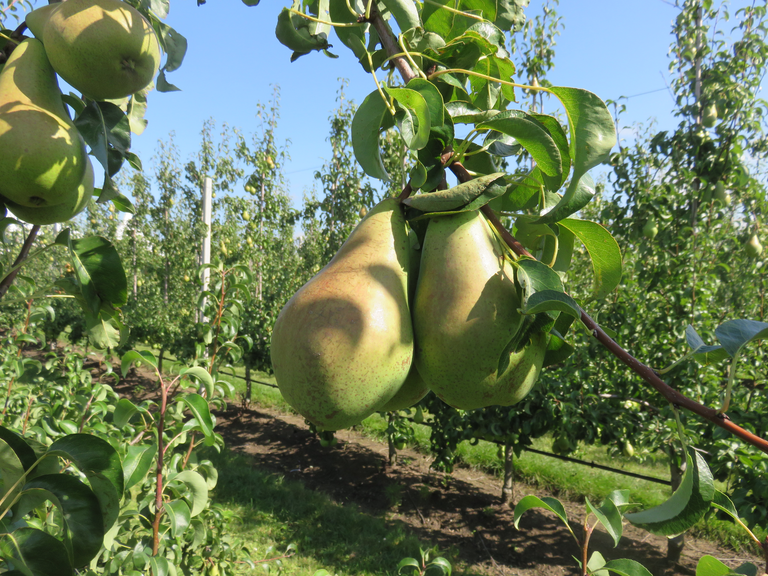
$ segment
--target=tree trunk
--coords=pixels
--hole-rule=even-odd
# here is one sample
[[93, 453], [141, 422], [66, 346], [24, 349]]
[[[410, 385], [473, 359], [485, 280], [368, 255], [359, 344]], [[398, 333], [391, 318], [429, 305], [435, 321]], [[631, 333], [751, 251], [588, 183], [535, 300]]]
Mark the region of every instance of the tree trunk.
[[507, 440], [504, 446], [504, 475], [501, 496], [501, 501], [502, 505], [509, 507], [514, 503], [514, 452], [512, 449], [511, 441]]
[[[677, 452], [674, 446], [669, 446], [666, 450], [668, 457], [671, 477], [672, 489], [672, 493], [679, 488], [686, 466], [685, 454], [681, 454], [681, 459], [679, 463]], [[670, 564], [678, 564], [684, 547], [684, 534], [681, 535], [668, 539], [667, 555], [666, 558]]]
[[163, 370], [163, 365], [164, 347], [161, 347], [159, 352], [158, 359], [158, 371], [162, 376]]
[[251, 373], [250, 365], [246, 361], [245, 366], [245, 373], [246, 389], [243, 401], [243, 407], [245, 408], [249, 406], [251, 401], [252, 390]]
[[[388, 463], [390, 467], [394, 467], [397, 462], [397, 451], [395, 447], [393, 439], [393, 435], [391, 433], [387, 435], [388, 441]], [[392, 423], [394, 419], [394, 415], [391, 411], [388, 415], [388, 423], [390, 428], [392, 427]]]

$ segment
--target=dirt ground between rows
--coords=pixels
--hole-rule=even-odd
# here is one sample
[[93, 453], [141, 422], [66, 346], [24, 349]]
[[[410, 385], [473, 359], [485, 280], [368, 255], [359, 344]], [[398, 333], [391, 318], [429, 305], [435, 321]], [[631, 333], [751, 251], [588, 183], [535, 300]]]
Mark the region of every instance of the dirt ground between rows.
[[[252, 466], [304, 483], [307, 488], [325, 493], [339, 504], [354, 504], [367, 513], [402, 523], [423, 543], [457, 551], [464, 570], [495, 576], [551, 576], [578, 573], [573, 557], [579, 554], [572, 538], [554, 515], [538, 509], [527, 511], [520, 524], [520, 531], [514, 528], [512, 510], [499, 504], [501, 482], [499, 478], [479, 471], [457, 467], [450, 476], [430, 470], [431, 458], [411, 449], [400, 451], [397, 466], [388, 466], [388, 446], [353, 430], [337, 431], [338, 446], [324, 449], [315, 435], [310, 433], [302, 417], [258, 406], [247, 409], [231, 405], [228, 410], [217, 414], [217, 431], [222, 434], [229, 449], [252, 458]], [[708, 542], [688, 537], [680, 562], [672, 565], [665, 560], [667, 541], [625, 523], [623, 538], [615, 549], [612, 539], [599, 528], [592, 536], [590, 550], [599, 550], [606, 559], [629, 558], [642, 562], [654, 576], [693, 575], [699, 558], [708, 553], [734, 568], [745, 561], [758, 562], [757, 557], [720, 548]], [[129, 396], [138, 384], [148, 393], [152, 388], [151, 381], [133, 371], [127, 380], [123, 380], [117, 390]], [[540, 497], [554, 495], [537, 487], [518, 482], [515, 486], [516, 499], [532, 493]], [[563, 501], [569, 518], [574, 525], [583, 520], [583, 503]]]

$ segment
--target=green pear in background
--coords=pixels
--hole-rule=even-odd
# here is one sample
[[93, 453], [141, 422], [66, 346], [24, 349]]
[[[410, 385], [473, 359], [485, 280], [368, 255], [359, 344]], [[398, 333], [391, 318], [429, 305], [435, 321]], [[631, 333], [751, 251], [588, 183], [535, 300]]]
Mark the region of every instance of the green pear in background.
[[152, 80], [160, 66], [160, 48], [157, 37], [150, 23], [135, 8], [119, 0], [68, 0], [45, 6], [29, 13], [25, 20], [31, 32], [43, 43], [52, 66], [64, 80], [87, 96], [95, 100], [120, 99], [145, 88]]
[[46, 225], [65, 222], [71, 219], [84, 210], [92, 197], [94, 186], [94, 177], [93, 168], [90, 160], [86, 155], [86, 170], [81, 183], [77, 189], [77, 194], [73, 195], [63, 203], [50, 206], [32, 207], [22, 206], [0, 196], [0, 201], [4, 202], [10, 212], [18, 219], [34, 225]]
[[508, 366], [501, 375], [497, 373], [501, 354], [524, 323], [519, 309], [521, 302], [512, 265], [504, 256], [500, 241], [494, 236], [486, 219], [477, 210], [447, 216], [435, 217], [429, 222], [422, 251], [418, 282], [413, 309], [413, 320], [416, 348], [414, 361], [419, 373], [433, 392], [449, 405], [461, 409], [471, 409], [494, 405], [509, 405], [519, 402], [530, 390], [538, 378], [546, 351], [546, 334], [536, 334], [522, 350], [510, 353]]
[[308, 420], [322, 430], [336, 430], [357, 424], [390, 401], [401, 388], [410, 371], [413, 354], [413, 335], [407, 293], [410, 247], [407, 227], [399, 202], [394, 199], [385, 199], [372, 209], [352, 232], [332, 260], [288, 301], [275, 322], [271, 344], [271, 360], [279, 389], [288, 403]]
[[84, 143], [64, 107], [55, 74], [48, 61], [42, 44], [37, 39], [26, 39], [15, 48], [0, 74], [0, 194], [16, 205], [38, 208], [73, 202], [78, 196], [88, 162]]

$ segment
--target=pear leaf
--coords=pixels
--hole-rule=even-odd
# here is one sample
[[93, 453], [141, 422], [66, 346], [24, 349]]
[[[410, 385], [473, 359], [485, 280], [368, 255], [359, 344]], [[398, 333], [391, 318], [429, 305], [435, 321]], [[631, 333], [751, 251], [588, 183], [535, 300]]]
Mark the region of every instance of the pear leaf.
[[156, 444], [144, 445], [129, 446], [127, 454], [123, 462], [125, 490], [128, 490], [143, 480], [153, 463], [157, 450]]
[[571, 232], [583, 243], [591, 258], [594, 277], [593, 284], [593, 297], [597, 299], [604, 298], [618, 286], [621, 279], [622, 267], [621, 251], [615, 239], [604, 227], [597, 223], [589, 221], [570, 218], [566, 218], [557, 223]]
[[79, 567], [85, 565], [96, 556], [101, 548], [103, 537], [105, 532], [98, 498], [91, 489], [75, 477], [64, 474], [49, 474], [35, 478], [24, 485], [24, 493], [41, 493], [61, 510], [65, 528], [64, 543], [71, 552], [73, 565]]
[[183, 500], [174, 500], [176, 501], [166, 502], [163, 504], [163, 508], [169, 519], [171, 526], [171, 534], [175, 537], [182, 535], [186, 530], [190, 523], [191, 519], [191, 515], [189, 507]]
[[617, 559], [607, 562], [604, 566], [604, 568], [609, 571], [620, 575], [621, 576], [654, 576], [642, 564], [630, 559]]
[[514, 526], [519, 529], [519, 523], [522, 515], [527, 511], [534, 508], [542, 508], [553, 513], [567, 526], [569, 526], [566, 512], [562, 504], [558, 499], [549, 497], [539, 498], [533, 495], [529, 495], [520, 500], [515, 507], [513, 515], [514, 519]]
[[124, 379], [131, 366], [134, 362], [143, 362], [156, 369], [158, 366], [157, 360], [151, 351], [142, 351], [132, 350], [123, 355], [121, 362], [121, 372]]
[[374, 90], [364, 100], [357, 110], [353, 118], [351, 127], [352, 135], [352, 143], [355, 156], [365, 173], [372, 177], [386, 181], [390, 180], [382, 161], [379, 143], [379, 133], [384, 120], [389, 114], [386, 104], [378, 90]]
[[447, 212], [461, 208], [469, 204], [479, 197], [484, 195], [491, 187], [490, 193], [497, 196], [505, 192], [506, 186], [499, 186], [498, 184], [504, 184], [504, 173], [496, 173], [479, 177], [446, 190], [414, 195], [404, 200], [403, 203], [426, 213], [437, 212]]
[[587, 513], [593, 514], [610, 535], [614, 542], [614, 546], [618, 546], [623, 531], [622, 524], [622, 514], [614, 503], [607, 498], [599, 508], [592, 505], [588, 498], [586, 500], [586, 507]]
[[196, 516], [206, 508], [208, 501], [208, 487], [205, 479], [197, 472], [190, 470], [184, 470], [171, 479], [175, 482], [182, 482], [189, 493], [183, 495], [189, 502], [191, 506], [190, 515], [192, 517]]
[[656, 507], [638, 512], [624, 515], [626, 519], [633, 524], [654, 534], [672, 537], [684, 532], [704, 516], [715, 496], [714, 483], [711, 472], [699, 452], [689, 448], [686, 456], [687, 464], [683, 478], [679, 487], [667, 501]]
[[18, 569], [6, 574], [31, 576], [70, 576], [75, 574], [69, 553], [64, 543], [53, 536], [35, 528], [24, 527], [16, 530], [9, 534], [0, 534], [0, 556], [4, 559], [12, 559]]
[[685, 332], [686, 340], [691, 349], [695, 359], [704, 365], [713, 364], [728, 358], [728, 353], [721, 345], [706, 345], [692, 325], [687, 325]]
[[512, 137], [530, 153], [543, 173], [549, 176], [561, 177], [563, 166], [559, 148], [550, 134], [548, 129], [540, 122], [531, 116], [519, 111], [508, 111], [499, 114], [488, 120], [477, 125], [477, 129], [488, 129], [497, 131]]
[[744, 319], [738, 319], [725, 322], [716, 328], [715, 335], [725, 350], [730, 356], [735, 357], [741, 348], [753, 341], [768, 339], [768, 323]]
[[393, 88], [385, 87], [386, 92], [393, 98], [404, 111], [397, 114], [396, 117], [403, 140], [408, 148], [414, 150], [420, 150], [427, 144], [431, 127], [430, 111], [424, 96], [417, 91], [405, 88]]
[[581, 310], [579, 306], [573, 298], [561, 291], [555, 290], [542, 290], [531, 295], [526, 302], [523, 311], [524, 314], [535, 314], [547, 311], [558, 311], [572, 316], [579, 320], [581, 316]]

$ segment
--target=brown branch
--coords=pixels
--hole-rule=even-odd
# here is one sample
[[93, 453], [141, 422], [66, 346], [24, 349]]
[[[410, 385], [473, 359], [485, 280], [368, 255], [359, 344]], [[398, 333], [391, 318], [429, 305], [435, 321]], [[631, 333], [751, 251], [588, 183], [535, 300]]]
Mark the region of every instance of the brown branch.
[[[18, 256], [11, 267], [17, 267], [22, 261], [26, 259], [29, 253], [40, 228], [40, 225], [34, 225], [31, 230], [24, 243]], [[20, 269], [21, 268], [17, 268], [0, 281], [0, 299], [5, 295], [15, 279]]]
[[[388, 25], [383, 19], [378, 10], [377, 5], [374, 1], [371, 7], [371, 11], [369, 21], [377, 31], [381, 42], [388, 55], [393, 56], [401, 52], [397, 39]], [[391, 60], [406, 84], [411, 80], [419, 76], [411, 67], [407, 59], [402, 56], [396, 56]]]
[[[732, 422], [727, 415], [715, 409], [707, 407], [687, 397], [671, 387], [660, 378], [653, 369], [638, 360], [625, 350], [601, 329], [598, 325], [583, 309], [579, 308], [581, 321], [596, 339], [615, 356], [646, 382], [652, 386], [667, 400], [672, 404], [686, 409], [722, 428], [762, 451], [768, 454], [768, 441], [740, 427]], [[533, 257], [505, 228], [491, 208], [487, 205], [480, 209], [512, 250], [520, 256]], [[460, 182], [467, 182], [473, 178], [467, 171], [459, 162], [452, 162], [449, 167]]]

